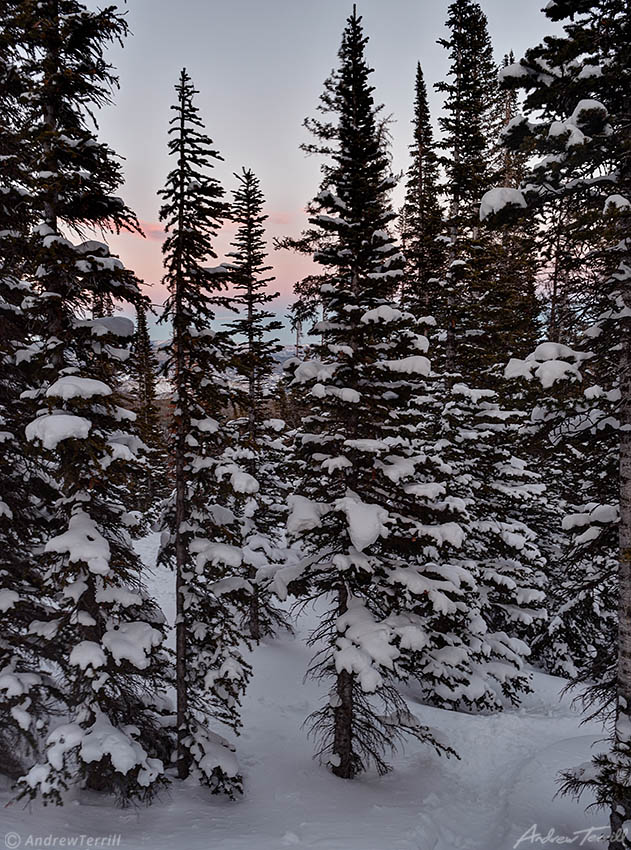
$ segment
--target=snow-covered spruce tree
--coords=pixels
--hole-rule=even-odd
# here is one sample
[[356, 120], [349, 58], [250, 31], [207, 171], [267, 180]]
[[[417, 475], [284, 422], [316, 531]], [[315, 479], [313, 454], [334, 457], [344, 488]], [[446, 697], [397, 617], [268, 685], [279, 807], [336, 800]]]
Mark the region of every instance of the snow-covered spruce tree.
[[[275, 362], [274, 354], [281, 350], [278, 339], [269, 336], [283, 326], [266, 307], [279, 294], [267, 292], [267, 286], [275, 279], [267, 275], [271, 268], [266, 262], [264, 198], [258, 179], [252, 171], [244, 168], [236, 177], [239, 182], [230, 211], [231, 221], [237, 225], [229, 263], [224, 264], [229, 273], [233, 308], [239, 312], [240, 316], [229, 324], [238, 341], [236, 354], [237, 372], [247, 386], [243, 409], [244, 419], [233, 423], [238, 435], [238, 445], [234, 450], [234, 458], [259, 484], [258, 490], [248, 496], [239, 519], [240, 543], [248, 570], [247, 575], [253, 585], [246, 625], [251, 639], [259, 641], [261, 637], [275, 634], [277, 628], [289, 625], [283, 613], [273, 602], [268, 583], [273, 564], [282, 562], [282, 529], [285, 523], [283, 508], [287, 495], [287, 483], [282, 481], [281, 472], [286, 450], [279, 435], [287, 428], [283, 422], [271, 416], [270, 387]], [[255, 580], [260, 568], [263, 584]]]
[[444, 365], [447, 371], [461, 373], [467, 381], [482, 382], [481, 375], [494, 370], [498, 352], [511, 352], [516, 356], [525, 356], [536, 342], [538, 306], [533, 285], [524, 292], [523, 269], [517, 272], [506, 270], [496, 242], [486, 229], [480, 228], [479, 206], [482, 196], [496, 181], [501, 164], [496, 156], [497, 142], [499, 91], [486, 17], [478, 4], [469, 0], [457, 0], [450, 5], [447, 23], [450, 30], [449, 38], [438, 41], [449, 51], [450, 68], [447, 80], [436, 84], [436, 89], [445, 95], [444, 113], [439, 120], [443, 135], [440, 145], [445, 154], [439, 160], [445, 172], [444, 192], [447, 204], [445, 245], [448, 260], [442, 300], [432, 309], [444, 339]]
[[[617, 415], [618, 392], [602, 388], [611, 382], [610, 362], [604, 374], [600, 373], [601, 361], [558, 343], [541, 343], [527, 361], [513, 360], [507, 368], [509, 374], [532, 376], [533, 371], [538, 380], [530, 385], [529, 398], [538, 393], [530, 427], [542, 445], [542, 461], [545, 465], [548, 494], [557, 502], [552, 506], [556, 515], [548, 517], [545, 524], [546, 543], [551, 540], [556, 551], [548, 560], [546, 589], [549, 618], [532, 636], [532, 661], [552, 673], [590, 686], [587, 690], [588, 702], [597, 708], [602, 701], [611, 702], [616, 662], [617, 486], [618, 449], [616, 429], [610, 427]], [[609, 311], [606, 294], [601, 299], [602, 322]]]
[[22, 111], [20, 97], [28, 86], [18, 62], [19, 31], [15, 28], [15, 9], [8, 4], [5, 18], [0, 21], [0, 441], [3, 461], [0, 465], [0, 609], [2, 613], [2, 632], [0, 638], [0, 772], [16, 778], [23, 772], [25, 761], [33, 761], [50, 712], [58, 696], [52, 677], [42, 671], [45, 661], [39, 651], [38, 641], [29, 634], [30, 622], [49, 618], [51, 600], [42, 594], [43, 579], [37, 555], [45, 540], [47, 525], [47, 506], [53, 493], [45, 472], [30, 455], [23, 432], [28, 404], [20, 395], [32, 387], [28, 370], [19, 365], [20, 356], [33, 340], [25, 303], [33, 291], [23, 276], [28, 263], [27, 238], [35, 214], [31, 198], [28, 143], [21, 125]]
[[94, 14], [74, 0], [45, 0], [20, 3], [13, 23], [19, 27], [25, 67], [30, 80], [25, 102], [35, 222], [27, 253], [33, 264], [33, 308], [30, 318], [39, 344], [22, 353], [35, 371], [34, 388], [22, 395], [33, 403], [25, 435], [37, 451], [37, 462], [50, 468], [58, 490], [46, 506], [52, 518], [40, 563], [42, 599], [56, 599], [55, 613], [30, 623], [29, 631], [40, 655], [53, 661], [67, 721], [51, 730], [42, 763], [33, 766], [20, 781], [21, 793], [61, 803], [64, 788], [79, 784], [117, 794], [122, 802], [148, 798], [164, 783], [162, 758], [168, 751], [168, 733], [163, 730], [164, 701], [160, 695], [168, 674], [167, 657], [161, 647], [164, 635], [163, 616], [146, 594], [141, 581], [141, 565], [126, 528], [129, 495], [127, 482], [135, 463], [137, 440], [125, 427], [134, 414], [122, 407], [115, 386], [102, 379], [118, 369], [134, 325], [124, 318], [86, 319], [96, 296], [108, 295], [130, 305], [141, 299], [134, 277], [101, 241], [72, 242], [67, 234], [74, 230], [136, 228], [135, 217], [115, 193], [123, 180], [114, 152], [97, 140], [89, 124], [92, 112], [108, 100], [116, 79], [103, 54], [106, 46], [123, 38], [127, 25], [112, 7]]
[[[334, 150], [338, 134], [337, 117], [340, 108], [338, 70], [334, 68], [324, 82], [323, 90], [316, 108], [317, 115], [304, 118], [303, 125], [312, 138], [299, 146], [308, 155], [318, 155], [321, 159], [321, 171], [320, 192], [327, 192], [330, 188], [333, 173], [329, 160]], [[303, 327], [311, 326], [321, 315], [323, 306], [320, 297], [321, 286], [327, 283], [330, 270], [327, 266], [316, 266], [315, 270], [293, 286], [297, 297], [289, 310], [293, 326], [300, 333]], [[276, 247], [295, 251], [311, 258], [330, 241], [332, 235], [320, 228], [307, 227], [297, 238], [289, 237], [274, 241]], [[389, 156], [388, 147], [390, 139], [389, 126], [391, 118], [383, 114], [384, 104], [374, 105], [379, 142], [385, 154]], [[319, 201], [317, 197], [307, 204], [307, 213], [317, 214]]]
[[411, 163], [407, 172], [405, 201], [400, 216], [400, 232], [406, 259], [404, 299], [408, 307], [421, 315], [426, 314], [429, 303], [434, 304], [440, 297], [439, 283], [444, 271], [444, 246], [440, 239], [443, 228], [442, 212], [438, 194], [439, 176], [437, 155], [434, 142], [426, 86], [420, 62], [416, 70], [413, 127], [413, 140], [410, 146]]
[[156, 381], [159, 367], [157, 358], [149, 335], [146, 306], [140, 303], [136, 308], [136, 325], [131, 354], [130, 370], [135, 388], [134, 403], [138, 433], [148, 450], [145, 460], [145, 472], [140, 476], [138, 508], [144, 512], [154, 513], [159, 500], [167, 497], [170, 491], [170, 476], [167, 461], [164, 431], [161, 424], [156, 395]]
[[[597, 756], [592, 764], [567, 772], [565, 789], [576, 793], [591, 785], [598, 803], [610, 809], [611, 850], [631, 848], [631, 838], [621, 829], [631, 818], [631, 626], [628, 609], [631, 596], [631, 243], [629, 228], [631, 217], [631, 168], [629, 152], [631, 52], [631, 21], [628, 4], [619, 0], [557, 0], [546, 7], [546, 15], [553, 21], [563, 22], [564, 34], [527, 51], [525, 58], [502, 72], [505, 84], [526, 87], [525, 117], [513, 124], [507, 141], [515, 145], [530, 137], [545, 157], [522, 184], [522, 195], [514, 194], [512, 207], [536, 207], [568, 197], [579, 203], [587, 219], [594, 210], [601, 210], [611, 220], [611, 242], [605, 258], [611, 271], [600, 284], [600, 293], [609, 303], [594, 327], [586, 329], [585, 348], [593, 355], [585, 361], [598, 380], [583, 388], [584, 403], [591, 408], [577, 419], [569, 418], [560, 435], [571, 442], [578, 431], [582, 443], [590, 432], [591, 481], [607, 474], [607, 453], [600, 445], [612, 445], [618, 458], [616, 479], [618, 505], [600, 499], [602, 492], [586, 493], [587, 506], [577, 524], [585, 526], [585, 540], [601, 538], [604, 553], [608, 537], [601, 526], [613, 520], [617, 527], [617, 562], [618, 622], [617, 654], [613, 690], [613, 730], [611, 752]], [[560, 377], [585, 372], [559, 344], [551, 345], [541, 366], [535, 358], [523, 362], [524, 373], [539, 377], [550, 374]]]
[[583, 329], [597, 319], [598, 311], [602, 306], [599, 297], [598, 283], [606, 273], [606, 266], [603, 262], [607, 225], [599, 210], [584, 210], [578, 198], [563, 197], [551, 202], [538, 213], [537, 244], [540, 284], [546, 329], [545, 338], [551, 341], [573, 346], [581, 336]]
[[[397, 414], [405, 411], [417, 376], [430, 370], [423, 353], [428, 341], [413, 330], [411, 316], [392, 305], [401, 283], [403, 258], [387, 228], [395, 216], [388, 201], [393, 182], [375, 113], [361, 19], [354, 10], [343, 33], [334, 96], [336, 125], [329, 168], [329, 189], [318, 194], [310, 221], [314, 230], [327, 234], [315, 258], [327, 269], [328, 282], [320, 288], [325, 318], [314, 327], [322, 342], [313, 348], [313, 358], [293, 365], [293, 382], [309, 411], [296, 437], [298, 457], [305, 470], [297, 492], [290, 500], [289, 533], [303, 542], [306, 556], [299, 567], [292, 567], [290, 589], [314, 599], [335, 600], [312, 639], [321, 646], [310, 667], [311, 676], [334, 682], [326, 705], [311, 716], [311, 729], [318, 737], [319, 754], [339, 777], [352, 778], [373, 763], [381, 773], [388, 769], [386, 754], [406, 732], [445, 751], [432, 732], [411, 714], [395, 683], [407, 675], [401, 659], [425, 644], [422, 622], [413, 611], [427, 591], [438, 606], [443, 598], [438, 579], [425, 575], [426, 550], [442, 539], [457, 537], [457, 526], [418, 509], [411, 483], [415, 481], [417, 458], [400, 430]], [[457, 593], [456, 580], [445, 575], [446, 593]]]
[[[444, 192], [447, 204], [445, 245], [448, 263], [444, 282], [444, 304], [431, 307], [444, 336], [444, 365], [448, 372], [456, 372], [463, 359], [463, 348], [474, 343], [466, 328], [476, 301], [474, 283], [477, 269], [471, 266], [471, 255], [478, 246], [477, 206], [482, 195], [492, 183], [490, 141], [487, 132], [495, 99], [495, 81], [493, 57], [485, 17], [479, 5], [471, 0], [456, 0], [448, 8], [447, 26], [450, 31], [449, 38], [438, 41], [449, 52], [450, 64], [448, 79], [435, 84], [436, 90], [445, 95], [443, 114], [439, 119], [443, 137], [439, 146], [444, 152], [440, 159], [445, 175]], [[474, 255], [479, 256], [484, 252], [476, 250]]]
[[176, 634], [178, 755], [178, 776], [185, 779], [193, 768], [213, 792], [235, 795], [243, 785], [232, 746], [208, 726], [214, 720], [237, 733], [240, 725], [239, 704], [250, 670], [241, 653], [241, 619], [250, 599], [251, 585], [241, 578], [243, 554], [239, 545], [238, 504], [258, 489], [257, 481], [238, 467], [232, 452], [234, 440], [227, 424], [228, 412], [240, 400], [227, 372], [234, 362], [235, 347], [229, 331], [213, 329], [216, 308], [230, 306], [225, 292], [225, 269], [205, 265], [216, 256], [212, 242], [227, 212], [221, 185], [209, 172], [219, 157], [206, 133], [194, 100], [196, 91], [187, 72], [182, 70], [176, 89], [177, 99], [169, 129], [169, 153], [176, 161], [160, 193], [164, 202], [159, 212], [167, 234], [163, 247], [168, 297], [161, 320], [172, 323], [173, 336], [164, 368], [174, 385], [172, 423], [174, 444], [175, 492], [165, 512], [165, 542], [160, 555], [163, 562], [175, 565], [177, 604]]
[[[444, 380], [433, 372], [425, 378], [416, 376], [407, 408], [394, 412], [399, 434], [406, 437], [396, 448], [408, 466], [405, 490], [410, 499], [407, 509], [423, 520], [422, 533], [407, 541], [407, 551], [417, 555], [421, 539], [422, 566], [416, 579], [425, 592], [415, 600], [405, 600], [424, 633], [424, 642], [398, 662], [415, 682], [414, 688], [424, 701], [447, 709], [463, 711], [501, 711], [508, 702], [518, 703], [521, 692], [529, 690], [529, 676], [525, 663], [529, 649], [522, 639], [527, 628], [541, 615], [541, 558], [533, 532], [521, 518], [527, 505], [539, 495], [542, 484], [509, 449], [518, 418], [502, 409], [493, 390], [473, 390], [459, 382], [446, 388]], [[425, 533], [433, 539], [423, 541]]]

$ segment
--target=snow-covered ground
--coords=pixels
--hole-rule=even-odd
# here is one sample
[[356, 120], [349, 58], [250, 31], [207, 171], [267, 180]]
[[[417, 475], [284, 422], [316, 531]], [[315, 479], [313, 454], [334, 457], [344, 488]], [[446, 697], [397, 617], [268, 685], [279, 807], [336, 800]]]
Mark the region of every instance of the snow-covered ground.
[[[172, 786], [153, 807], [121, 810], [96, 795], [85, 795], [62, 808], [14, 805], [0, 809], [0, 847], [69, 846], [76, 836], [75, 846], [116, 846], [130, 850], [207, 850], [281, 850], [286, 847], [326, 850], [504, 850], [565, 842], [570, 846], [605, 847], [595, 840], [607, 821], [604, 812], [583, 812], [584, 805], [556, 795], [555, 775], [561, 768], [588, 760], [592, 743], [602, 735], [599, 725], [579, 726], [580, 717], [567, 697], [559, 698], [562, 680], [536, 673], [535, 690], [520, 709], [493, 716], [467, 716], [414, 705], [423, 721], [438, 728], [461, 756], [460, 760], [442, 758], [413, 742], [393, 760], [394, 771], [384, 778], [369, 775], [350, 782], [338, 779], [312, 760], [312, 747], [301, 724], [321, 699], [316, 683], [302, 681], [310, 653], [301, 638], [315, 614], [305, 614], [296, 638], [287, 637], [259, 647], [254, 654], [254, 675], [244, 706], [244, 729], [238, 747], [247, 790], [243, 799], [234, 803], [212, 796], [194, 784]], [[146, 577], [172, 622], [172, 574], [158, 569]], [[147, 566], [154, 562], [158, 535], [151, 535], [138, 545]], [[0, 806], [12, 799], [8, 788], [0, 791]]]

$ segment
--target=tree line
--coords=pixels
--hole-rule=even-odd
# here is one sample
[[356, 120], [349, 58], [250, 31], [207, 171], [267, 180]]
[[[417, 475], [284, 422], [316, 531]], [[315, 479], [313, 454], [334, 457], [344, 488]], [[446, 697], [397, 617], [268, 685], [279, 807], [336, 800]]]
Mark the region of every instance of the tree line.
[[[99, 139], [94, 113], [112, 99], [118, 82], [105, 52], [128, 34], [125, 19], [113, 6], [93, 13], [76, 0], [8, 0], [2, 4], [0, 68], [0, 259], [0, 410], [2, 429], [0, 704], [3, 769], [16, 779], [17, 794], [60, 803], [69, 785], [114, 792], [122, 802], [151, 799], [169, 780], [194, 775], [214, 792], [233, 796], [244, 789], [233, 740], [241, 726], [240, 703], [252, 673], [251, 645], [292, 624], [284, 599], [314, 604], [319, 614], [309, 674], [322, 682], [325, 699], [308, 720], [318, 756], [340, 778], [389, 769], [388, 755], [409, 735], [454, 758], [455, 749], [411, 712], [401, 685], [421, 703], [464, 712], [501, 711], [531, 689], [531, 664], [581, 685], [587, 710], [608, 720], [612, 745], [588, 767], [566, 769], [563, 788], [576, 794], [589, 785], [611, 814], [612, 850], [631, 846], [620, 830], [631, 815], [630, 762], [631, 403], [629, 321], [629, 12], [623, 0], [554, 0], [544, 14], [564, 27], [516, 61], [509, 52], [497, 66], [483, 9], [471, 0], [453, 0], [447, 16], [449, 75], [435, 86], [444, 99], [436, 136], [421, 63], [410, 85], [414, 108], [403, 207], [394, 209], [388, 121], [375, 95], [362, 20], [355, 8], [345, 24], [336, 66], [326, 80], [306, 150], [321, 156], [322, 168], [303, 232], [276, 245], [312, 255], [319, 270], [296, 284], [293, 322], [309, 325], [311, 343], [274, 378], [278, 342], [265, 229], [265, 200], [257, 175], [243, 167], [230, 200], [212, 170], [221, 157], [205, 129], [189, 73], [181, 72], [168, 129], [172, 167], [160, 192], [166, 300], [160, 319], [173, 330], [160, 367], [150, 340], [143, 284], [96, 235], [141, 230], [134, 213], [117, 194], [124, 178], [116, 154]], [[166, 619], [148, 591], [134, 541], [150, 524], [162, 531], [159, 561], [174, 569], [175, 651], [165, 648]], [[155, 382], [160, 371], [173, 388], [166, 438], [157, 413]], [[230, 253], [220, 264], [213, 243], [226, 220], [237, 225]], [[136, 324], [116, 313], [119, 307], [136, 311]]]

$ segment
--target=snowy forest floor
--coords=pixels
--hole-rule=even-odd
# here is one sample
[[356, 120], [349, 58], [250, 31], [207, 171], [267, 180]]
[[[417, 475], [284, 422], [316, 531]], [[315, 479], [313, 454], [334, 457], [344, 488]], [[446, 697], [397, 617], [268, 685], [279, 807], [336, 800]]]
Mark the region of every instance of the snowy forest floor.
[[[519, 709], [492, 716], [471, 716], [410, 704], [422, 721], [437, 728], [461, 756], [461, 760], [442, 758], [413, 741], [393, 759], [394, 772], [382, 778], [369, 774], [351, 782], [338, 780], [311, 758], [313, 748], [302, 726], [304, 719], [323, 699], [316, 682], [302, 682], [311, 652], [301, 639], [316, 615], [308, 612], [299, 620], [297, 637], [286, 636], [255, 649], [254, 674], [243, 708], [244, 731], [237, 744], [245, 781], [245, 798], [235, 803], [212, 796], [199, 786], [174, 783], [152, 807], [121, 810], [97, 795], [85, 794], [62, 808], [16, 804], [0, 809], [0, 847], [7, 833], [6, 847], [37, 846], [36, 838], [65, 837], [86, 836], [74, 846], [88, 846], [87, 837], [121, 835], [116, 845], [124, 850], [202, 850], [281, 850], [288, 847], [328, 850], [505, 850], [542, 844], [521, 836], [536, 825], [539, 834], [571, 837], [573, 846], [580, 846], [585, 834], [576, 831], [599, 827], [584, 844], [597, 848], [596, 836], [604, 832], [605, 812], [584, 812], [584, 805], [555, 795], [557, 771], [589, 759], [592, 743], [603, 735], [599, 724], [582, 725], [569, 697], [560, 698], [562, 680], [536, 672], [534, 690]], [[154, 566], [158, 535], [151, 535], [137, 544], [151, 574], [146, 577], [171, 623], [173, 619], [173, 575]], [[0, 789], [0, 807], [12, 798], [6, 784]]]

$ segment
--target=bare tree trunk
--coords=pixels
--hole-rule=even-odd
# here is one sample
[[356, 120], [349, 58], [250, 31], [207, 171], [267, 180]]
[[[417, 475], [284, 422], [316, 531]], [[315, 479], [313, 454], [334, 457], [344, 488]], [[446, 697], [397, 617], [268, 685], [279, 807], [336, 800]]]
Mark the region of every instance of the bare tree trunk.
[[[340, 762], [332, 767], [332, 771], [336, 776], [346, 779], [350, 779], [354, 776], [353, 753], [353, 674], [343, 670], [337, 674], [336, 688], [338, 703], [334, 710], [334, 739], [333, 750]], [[343, 585], [338, 592], [338, 615], [340, 616], [347, 611], [348, 590]]]
[[[613, 802], [610, 823], [612, 837], [609, 846], [609, 850], [628, 850], [631, 843], [622, 833], [623, 824], [631, 819], [631, 793], [629, 789], [631, 756], [631, 528], [631, 323], [629, 319], [624, 319], [620, 360], [620, 389], [621, 393], [620, 416], [620, 452], [619, 471], [620, 505], [618, 579], [619, 583], [618, 626], [617, 696], [613, 756], [621, 764], [615, 777], [617, 797]], [[631, 305], [631, 292], [625, 292], [624, 304]]]

